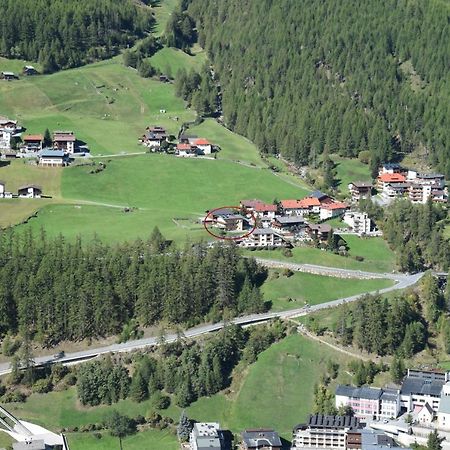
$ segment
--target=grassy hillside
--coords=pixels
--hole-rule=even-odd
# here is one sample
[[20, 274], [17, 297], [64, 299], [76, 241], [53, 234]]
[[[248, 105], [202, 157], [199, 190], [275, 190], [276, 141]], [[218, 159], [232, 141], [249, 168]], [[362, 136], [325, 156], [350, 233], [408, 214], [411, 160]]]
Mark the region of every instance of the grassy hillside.
[[353, 181], [370, 181], [371, 179], [370, 169], [368, 165], [362, 163], [357, 159], [343, 158], [333, 154], [332, 159], [336, 166], [337, 175], [336, 178], [338, 181], [338, 187], [341, 192], [348, 194], [348, 184]]
[[[65, 200], [80, 203], [82, 207], [70, 205], [46, 207], [28, 226], [38, 229], [43, 225], [50, 234], [58, 234], [62, 228], [66, 236], [74, 236], [78, 234], [92, 236], [94, 232], [109, 240], [130, 240], [138, 236], [146, 238], [156, 224], [170, 238], [185, 239], [187, 235], [192, 238], [208, 237], [202, 226], [193, 222], [206, 210], [229, 204], [237, 204], [240, 199], [258, 197], [266, 201], [272, 201], [274, 197], [297, 197], [305, 195], [305, 190], [286, 183], [274, 176], [266, 169], [251, 168], [225, 161], [193, 160], [180, 159], [169, 155], [148, 154], [141, 156], [103, 160], [106, 164], [106, 170], [96, 174], [89, 173], [93, 167], [87, 166], [70, 167], [64, 170], [62, 181], [62, 194]], [[137, 211], [125, 213], [119, 208], [106, 207], [101, 204], [138, 207]], [[87, 205], [82, 202], [97, 202], [99, 205]], [[173, 218], [189, 219], [174, 223]]]
[[[242, 384], [235, 386], [227, 396], [221, 393], [209, 398], [201, 399], [186, 410], [190, 418], [202, 421], [220, 421], [222, 425], [237, 433], [246, 428], [269, 427], [278, 430], [284, 438], [291, 440], [292, 427], [305, 420], [312, 407], [314, 385], [326, 369], [327, 362], [331, 359], [340, 365], [339, 382], [350, 382], [351, 378], [345, 371], [345, 367], [350, 358], [335, 351], [326, 346], [307, 339], [299, 335], [293, 335], [274, 345], [259, 356], [258, 361], [245, 372]], [[336, 385], [333, 381], [331, 389]]]
[[[345, 371], [346, 365], [351, 358], [336, 352], [328, 347], [305, 338], [299, 335], [292, 335], [273, 345], [259, 356], [258, 361], [239, 374], [228, 394], [220, 393], [209, 398], [203, 398], [187, 408], [187, 413], [190, 418], [201, 421], [220, 421], [222, 426], [236, 433], [251, 427], [274, 427], [288, 440], [293, 425], [305, 419], [307, 414], [311, 411], [314, 385], [324, 371], [330, 359], [340, 364], [339, 382], [351, 382], [351, 377]], [[89, 407], [81, 407], [77, 401], [75, 387], [65, 391], [46, 394], [34, 394], [23, 404], [12, 403], [8, 405], [9, 410], [17, 416], [45, 426], [56, 431], [63, 427], [71, 427], [100, 422], [109, 416], [112, 410], [117, 410], [130, 416], [147, 415], [152, 411], [150, 401], [136, 403], [130, 400], [121, 401], [111, 406]], [[142, 448], [157, 448], [163, 450], [176, 450], [178, 446], [175, 437], [165, 431], [149, 431], [126, 438], [124, 447], [131, 450]], [[109, 449], [115, 442], [106, 434], [99, 440], [95, 439], [91, 433], [68, 433], [71, 449]], [[178, 420], [181, 410], [173, 405], [168, 410], [160, 412]], [[336, 382], [332, 382], [332, 390]]]
[[199, 72], [206, 60], [206, 54], [201, 48], [197, 48], [195, 53], [189, 55], [178, 49], [164, 47], [149, 59], [152, 66], [158, 69], [165, 74], [175, 77], [179, 69], [184, 68], [188, 70], [192, 68]]
[[[121, 56], [110, 60], [46, 76], [32, 77], [9, 83], [0, 83], [0, 113], [17, 118], [31, 133], [42, 132], [46, 129], [72, 129], [78, 137], [89, 145], [93, 154], [110, 154], [144, 150], [137, 145], [137, 140], [147, 125], [156, 124], [165, 126], [170, 132], [177, 134], [181, 122], [194, 119], [194, 112], [185, 110], [183, 101], [175, 97], [172, 85], [159, 83], [158, 81], [141, 78], [134, 69], [124, 67], [121, 62]], [[159, 113], [162, 109], [167, 111], [163, 114]], [[173, 118], [178, 117], [179, 122]]]
[[[285, 257], [281, 250], [267, 251], [263, 250], [259, 251], [247, 251], [247, 253], [259, 258], [273, 259], [298, 263], [308, 263], [348, 269], [373, 271], [376, 272], [390, 272], [395, 269], [395, 255], [389, 248], [386, 242], [381, 238], [371, 238], [365, 239], [350, 235], [342, 236], [347, 242], [349, 246], [349, 257], [342, 256], [311, 247], [297, 247], [292, 250], [293, 257]], [[354, 256], [360, 256], [364, 257], [364, 261], [355, 261]]]
[[380, 279], [362, 280], [353, 280], [350, 282], [346, 279], [330, 277], [298, 272], [288, 278], [280, 274], [277, 278], [272, 270], [270, 279], [263, 285], [262, 290], [265, 300], [272, 300], [272, 309], [276, 311], [281, 310], [292, 309], [301, 307], [306, 303], [313, 305], [336, 299], [350, 296], [369, 291], [375, 291], [392, 285], [392, 281]]

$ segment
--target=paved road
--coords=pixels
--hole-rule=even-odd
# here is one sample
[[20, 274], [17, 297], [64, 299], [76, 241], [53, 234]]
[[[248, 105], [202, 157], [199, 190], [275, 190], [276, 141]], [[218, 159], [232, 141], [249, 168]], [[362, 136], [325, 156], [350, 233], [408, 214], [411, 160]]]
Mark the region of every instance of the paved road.
[[401, 273], [379, 273], [331, 267], [302, 263], [295, 263], [288, 261], [284, 261], [260, 258], [254, 258], [258, 263], [267, 267], [282, 268], [288, 268], [295, 271], [299, 271], [344, 278], [371, 279], [375, 278], [386, 279], [390, 279], [395, 281], [399, 281], [404, 279], [408, 279], [409, 275]]
[[[35, 358], [35, 365], [53, 364], [57, 362], [68, 364], [74, 364], [81, 361], [90, 359], [103, 354], [121, 352], [126, 352], [141, 349], [158, 344], [158, 337], [150, 337], [119, 344], [114, 344], [107, 346], [66, 354], [63, 358], [43, 357], [39, 357]], [[248, 325], [264, 322], [277, 317], [282, 318], [291, 318], [303, 316], [324, 309], [338, 306], [348, 302], [356, 301], [362, 294], [358, 294], [353, 296], [339, 299], [316, 305], [311, 306], [307, 308], [303, 307], [286, 311], [249, 315], [232, 319], [228, 323]], [[390, 274], [390, 278], [397, 281], [393, 286], [379, 290], [380, 293], [386, 293], [394, 290], [406, 288], [415, 284], [423, 275], [423, 273], [413, 275], [399, 274]], [[224, 323], [220, 322], [215, 324], [205, 324], [189, 329], [184, 332], [184, 337], [189, 338], [196, 337], [220, 330], [224, 327]], [[4, 363], [0, 365], [0, 375], [6, 374], [10, 372], [10, 363]], [[170, 334], [165, 337], [165, 342], [173, 342], [179, 337], [175, 334]], [[314, 266], [322, 269], [342, 271], [340, 269], [328, 268], [320, 266]], [[371, 274], [378, 279], [380, 274]], [[354, 271], [345, 271], [353, 274]]]

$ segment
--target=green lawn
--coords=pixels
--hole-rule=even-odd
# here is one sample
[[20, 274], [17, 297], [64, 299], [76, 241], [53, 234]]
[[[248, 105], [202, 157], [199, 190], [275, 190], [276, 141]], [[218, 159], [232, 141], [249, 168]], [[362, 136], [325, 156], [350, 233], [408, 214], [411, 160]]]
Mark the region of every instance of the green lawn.
[[188, 72], [192, 68], [199, 73], [206, 60], [205, 52], [202, 49], [198, 48], [196, 52], [191, 55], [189, 55], [181, 50], [174, 48], [170, 48], [164, 47], [149, 59], [152, 66], [158, 69], [163, 73], [174, 78], [181, 68], [185, 68]]
[[163, 34], [166, 27], [167, 22], [175, 8], [179, 5], [179, 0], [159, 0], [158, 5], [153, 8], [156, 20], [156, 27], [155, 32], [159, 35]]
[[[138, 433], [123, 439], [123, 446], [124, 450], [140, 450], [147, 449], [170, 450], [179, 450], [179, 444], [176, 436], [168, 431], [150, 430]], [[68, 435], [69, 444], [71, 450], [104, 450], [119, 449], [119, 443], [118, 438], [114, 438], [107, 432], [103, 432], [101, 439], [94, 437], [93, 433], [73, 433]]]
[[[297, 247], [292, 249], [293, 257], [285, 257], [281, 250], [277, 250], [269, 251], [265, 250], [255, 251], [247, 251], [244, 253], [259, 258], [272, 259], [297, 263], [307, 263], [356, 270], [363, 270], [378, 272], [390, 272], [395, 269], [395, 255], [389, 248], [385, 241], [381, 238], [368, 238], [364, 239], [351, 235], [344, 235], [343, 237], [350, 246], [349, 257], [340, 256], [333, 253], [310, 247]], [[353, 256], [361, 256], [365, 258], [364, 261], [359, 262], [354, 259]]]
[[265, 299], [272, 301], [272, 309], [276, 311], [299, 308], [306, 303], [313, 305], [366, 292], [374, 291], [393, 285], [392, 281], [379, 279], [361, 280], [356, 279], [350, 281], [347, 279], [295, 272], [293, 276], [287, 277], [282, 275], [282, 270], [280, 270], [278, 279], [274, 275], [275, 271], [271, 271], [271, 275], [268, 281], [266, 281], [262, 287], [262, 291]]
[[339, 184], [339, 190], [347, 195], [348, 191], [347, 185], [352, 181], [370, 181], [371, 179], [370, 169], [368, 165], [361, 163], [358, 159], [344, 158], [337, 155], [332, 155], [332, 160], [336, 163], [337, 177]]
[[[45, 128], [53, 129], [72, 129], [78, 137], [89, 145], [93, 154], [109, 154], [144, 150], [136, 143], [147, 125], [156, 124], [164, 126], [173, 134], [177, 134], [181, 122], [194, 119], [195, 113], [185, 109], [183, 101], [175, 96], [173, 85], [161, 83], [155, 80], [141, 78], [134, 69], [123, 67], [121, 55], [113, 59], [45, 76], [32, 77], [12, 83], [0, 83], [0, 102], [2, 113], [18, 119], [31, 133], [44, 132]], [[159, 113], [163, 108], [167, 113]]]
[[[348, 356], [341, 354], [322, 344], [314, 342], [299, 335], [292, 335], [271, 347], [260, 355], [257, 362], [250, 367], [241, 385], [227, 397], [222, 393], [198, 401], [187, 409], [188, 416], [195, 420], [206, 421], [220, 421], [221, 425], [237, 433], [246, 428], [265, 427], [274, 428], [286, 439], [291, 440], [292, 427], [305, 420], [312, 407], [314, 385], [325, 371], [327, 362], [333, 360], [341, 365], [338, 381], [342, 383], [351, 383], [351, 378], [345, 371], [346, 364], [350, 360]], [[337, 384], [332, 381], [331, 390]]]
[[[36, 68], [37, 71], [41, 70], [39, 63], [16, 59], [8, 59], [0, 56], [0, 71], [9, 71], [14, 72], [22, 78], [22, 70], [25, 65], [31, 65]], [[2, 114], [0, 111], [0, 115]], [[3, 81], [0, 82], [4, 83]]]
[[214, 144], [219, 145], [222, 149], [217, 153], [217, 158], [245, 162], [260, 167], [265, 167], [261, 160], [257, 147], [252, 142], [241, 136], [235, 134], [219, 124], [213, 119], [206, 119], [204, 122], [197, 126], [191, 127], [187, 132], [188, 134], [192, 134], [207, 138]]
[[3, 432], [0, 432], [0, 448], [3, 448], [12, 447], [12, 443], [15, 442], [10, 436]]

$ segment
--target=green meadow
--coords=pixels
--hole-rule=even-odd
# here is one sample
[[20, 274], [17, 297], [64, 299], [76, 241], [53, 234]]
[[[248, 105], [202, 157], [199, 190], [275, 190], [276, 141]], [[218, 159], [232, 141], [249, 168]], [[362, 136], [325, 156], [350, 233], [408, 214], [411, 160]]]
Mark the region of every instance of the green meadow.
[[316, 275], [307, 273], [296, 272], [292, 276], [286, 277], [281, 269], [280, 271], [271, 271], [269, 279], [262, 285], [262, 290], [265, 300], [271, 300], [273, 311], [278, 311], [302, 307], [306, 303], [313, 305], [337, 299], [377, 290], [391, 286], [393, 284], [391, 280], [379, 279], [360, 280], [356, 279], [348, 280], [348, 279]]
[[[59, 234], [62, 229], [67, 237], [74, 237], [78, 235], [92, 237], [95, 233], [105, 240], [112, 241], [132, 240], [137, 237], [147, 238], [154, 226], [158, 226], [168, 238], [183, 241], [190, 239], [196, 240], [209, 237], [198, 220], [205, 211], [222, 206], [238, 204], [242, 198], [260, 198], [266, 201], [272, 201], [274, 197], [301, 197], [307, 193], [304, 189], [291, 185], [272, 175], [268, 169], [252, 168], [227, 161], [177, 158], [171, 155], [145, 154], [146, 155], [121, 158], [102, 159], [107, 168], [93, 175], [91, 166], [75, 166], [64, 169], [61, 190], [63, 199], [70, 205], [48, 205], [24, 226], [37, 230], [43, 227], [51, 235]], [[139, 208], [125, 213], [123, 207]]]
[[369, 165], [361, 163], [358, 159], [343, 158], [337, 155], [332, 155], [332, 159], [336, 165], [337, 176], [336, 177], [338, 181], [339, 185], [339, 190], [344, 193], [348, 193], [348, 184], [353, 181], [370, 181], [372, 177], [371, 177]]
[[206, 56], [204, 50], [199, 47], [195, 48], [191, 55], [188, 54], [179, 49], [164, 47], [148, 59], [152, 66], [158, 69], [167, 76], [176, 77], [178, 71], [182, 68], [188, 70], [193, 69], [200, 72], [206, 60]]
[[[323, 250], [311, 247], [297, 247], [292, 249], [292, 257], [286, 257], [281, 250], [266, 251], [268, 250], [248, 251], [244, 252], [258, 258], [271, 259], [296, 263], [307, 263], [347, 269], [378, 272], [385, 273], [395, 271], [395, 255], [384, 240], [378, 237], [374, 238], [363, 238], [353, 235], [342, 235], [349, 247], [349, 257], [342, 256]], [[363, 261], [357, 261], [354, 256], [360, 256], [364, 258]]]
[[45, 76], [36, 76], [9, 83], [0, 83], [0, 110], [2, 114], [18, 119], [27, 129], [27, 133], [43, 133], [45, 129], [71, 129], [76, 133], [77, 137], [88, 144], [93, 155], [104, 154], [116, 154], [143, 151], [143, 147], [138, 146], [138, 140], [147, 125], [156, 124], [164, 126], [173, 134], [177, 134], [181, 122], [195, 119], [195, 113], [185, 109], [183, 101], [175, 96], [173, 86], [151, 79], [140, 78], [135, 69], [124, 67], [120, 56], [113, 59]]

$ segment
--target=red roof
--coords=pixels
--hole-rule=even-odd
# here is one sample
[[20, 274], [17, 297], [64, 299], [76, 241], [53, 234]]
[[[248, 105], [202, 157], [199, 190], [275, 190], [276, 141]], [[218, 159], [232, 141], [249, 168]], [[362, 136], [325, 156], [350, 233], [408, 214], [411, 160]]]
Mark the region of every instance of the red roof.
[[177, 149], [180, 150], [191, 150], [192, 148], [191, 144], [184, 143], [181, 143], [177, 144]]
[[55, 134], [53, 138], [53, 141], [56, 142], [75, 142], [76, 140], [76, 139], [74, 135], [64, 134]]
[[264, 204], [264, 202], [260, 200], [256, 199], [252, 199], [254, 200], [241, 200], [239, 204], [247, 208], [254, 208], [259, 204]]
[[255, 211], [260, 212], [276, 212], [277, 210], [277, 206], [272, 204], [269, 204], [259, 203], [255, 205]]
[[194, 141], [194, 145], [211, 145], [209, 141], [208, 140], [203, 138], [200, 138]]
[[384, 173], [386, 174], [382, 174], [377, 178], [381, 181], [387, 183], [401, 183], [406, 181], [406, 179], [404, 175], [397, 173], [390, 174], [388, 173]]
[[341, 209], [345, 209], [347, 208], [347, 204], [342, 202], [332, 202], [334, 203], [327, 204], [323, 206], [323, 208], [332, 210]]
[[39, 134], [35, 135], [29, 135], [25, 136], [23, 140], [26, 141], [43, 141], [43, 136]]
[[283, 208], [288, 209], [302, 208], [302, 204], [300, 200], [283, 200], [280, 202]]

